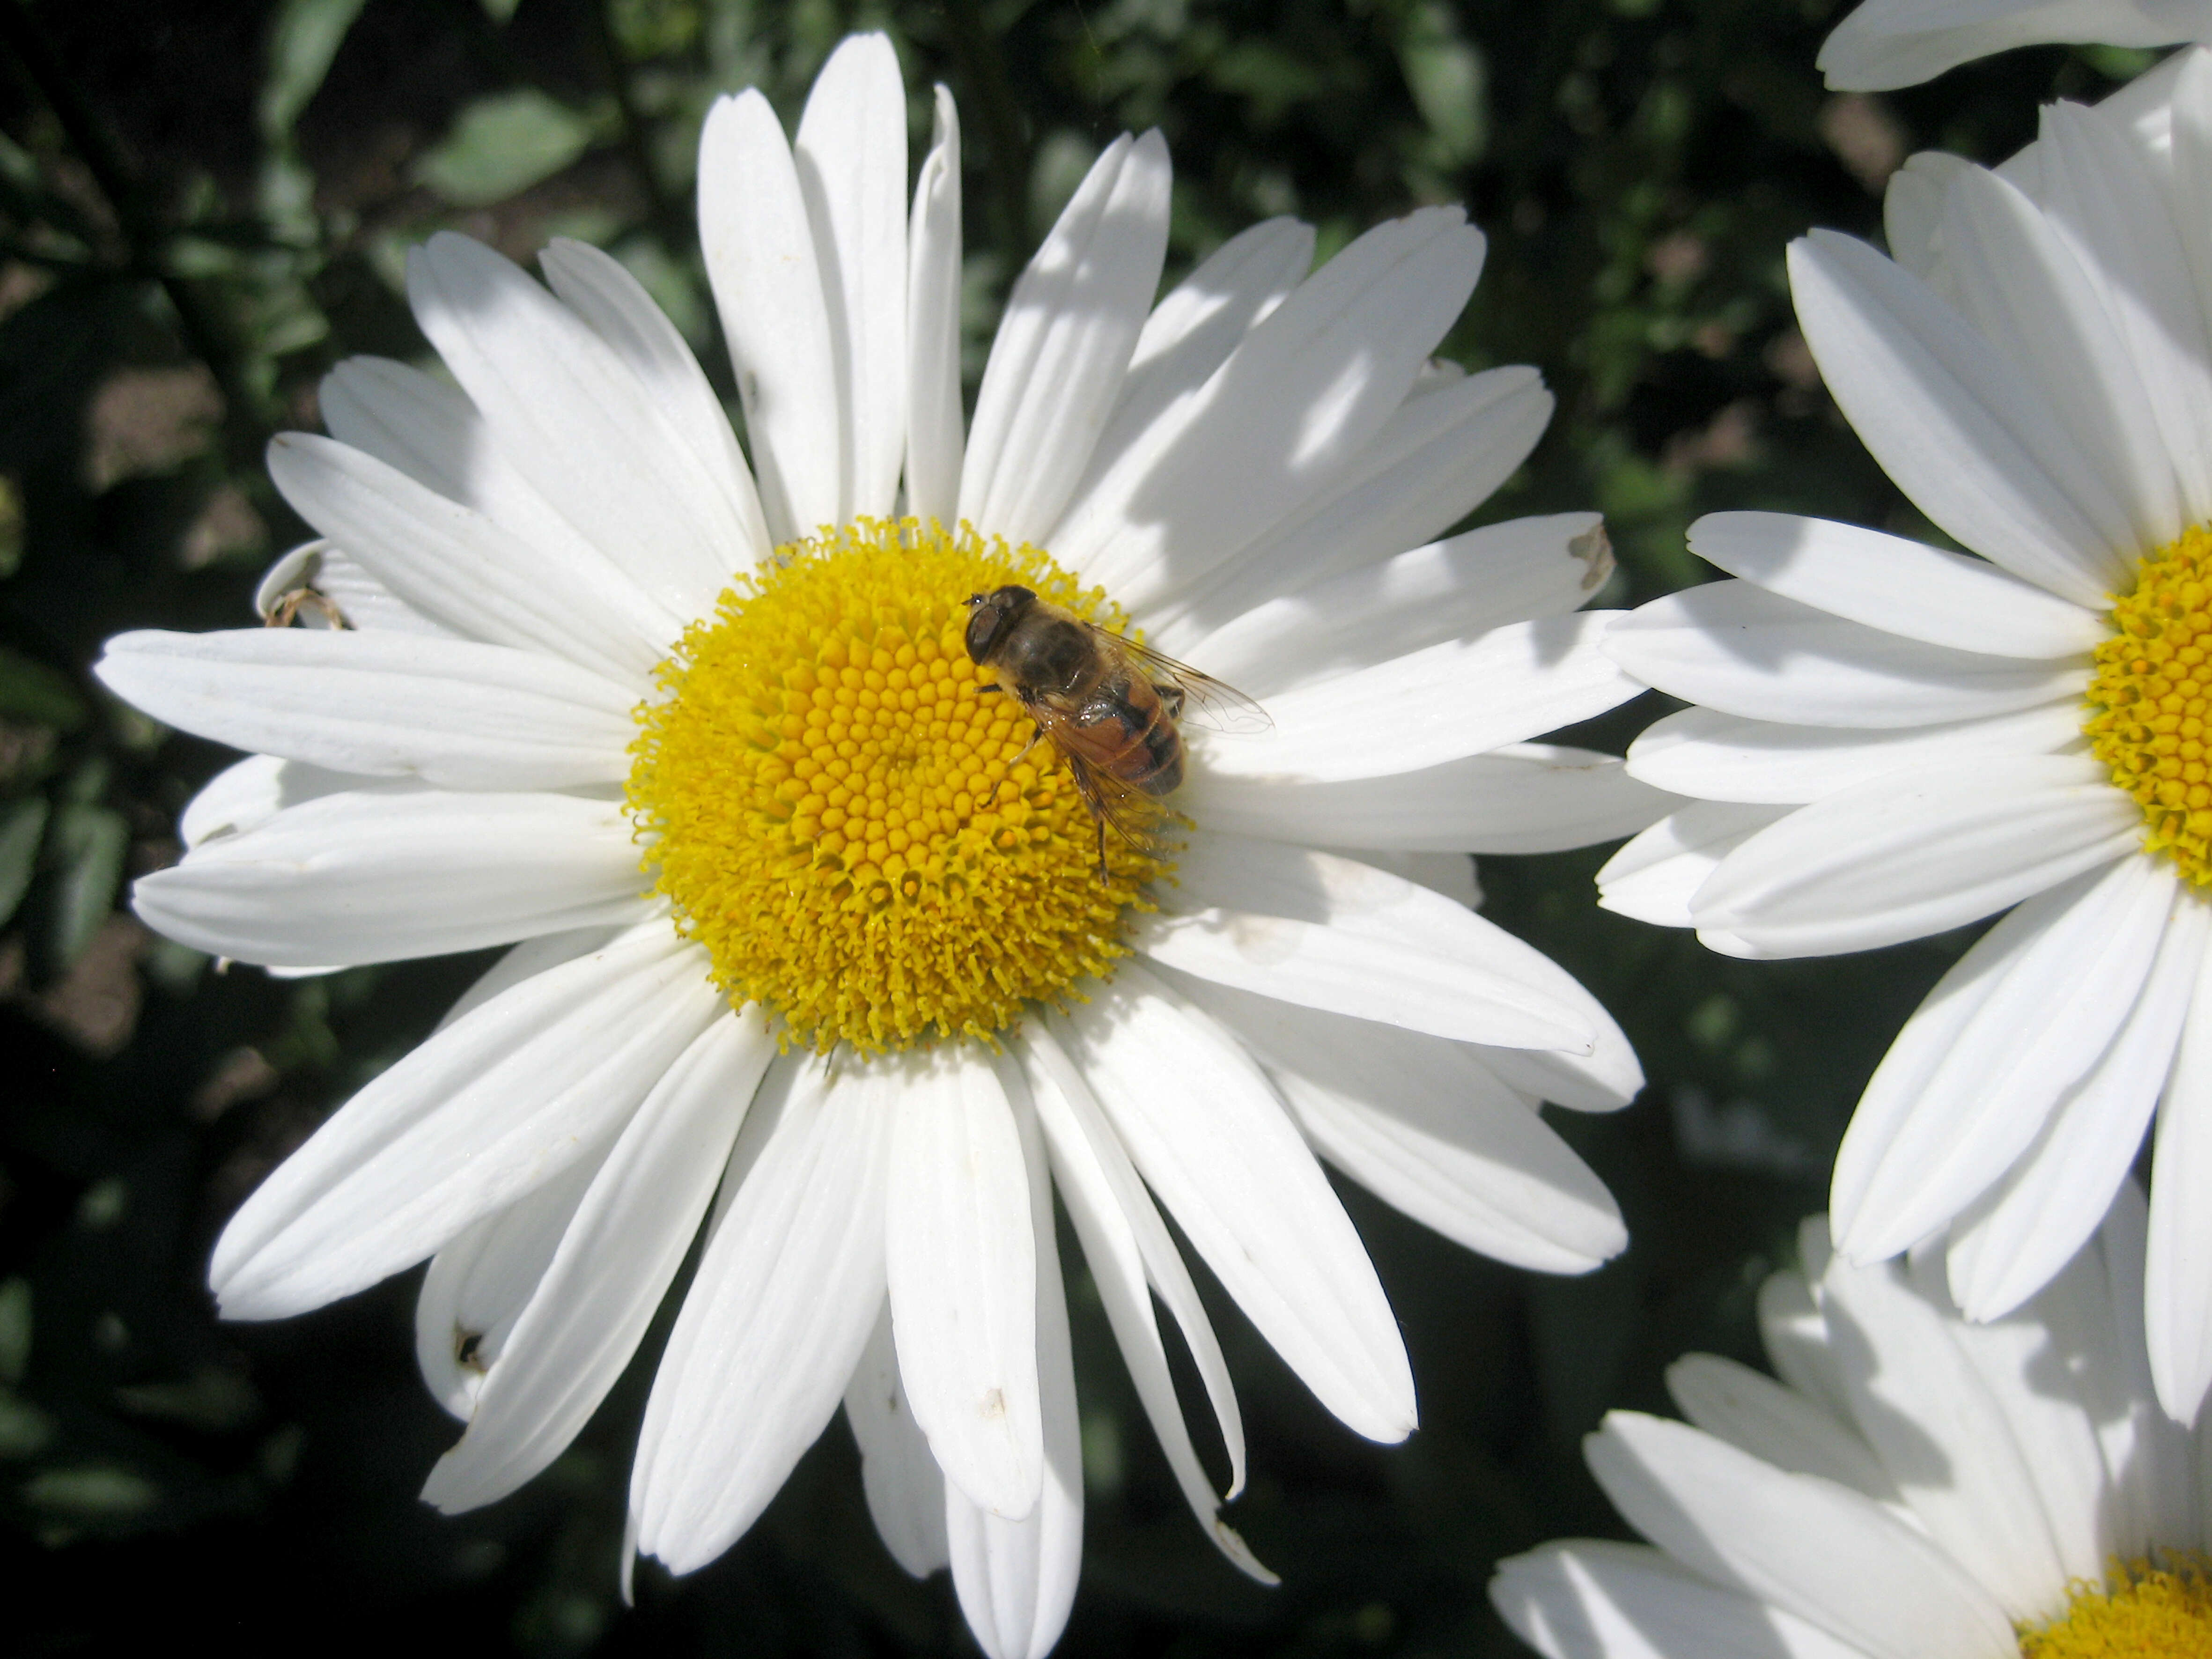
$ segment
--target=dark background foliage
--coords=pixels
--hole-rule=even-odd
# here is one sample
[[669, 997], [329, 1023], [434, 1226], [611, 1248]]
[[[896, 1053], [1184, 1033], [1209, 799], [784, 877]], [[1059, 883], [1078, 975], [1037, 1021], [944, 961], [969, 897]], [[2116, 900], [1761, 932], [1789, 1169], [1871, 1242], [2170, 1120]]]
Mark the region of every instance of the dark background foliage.
[[[0, 1525], [6, 1645], [21, 1653], [95, 1652], [199, 1635], [263, 1649], [358, 1639], [479, 1654], [972, 1652], [945, 1581], [908, 1582], [873, 1539], [845, 1429], [834, 1425], [750, 1538], [690, 1580], [642, 1571], [637, 1609], [621, 1611], [615, 1578], [628, 1456], [659, 1336], [572, 1451], [523, 1492], [481, 1514], [441, 1519], [413, 1495], [454, 1428], [419, 1387], [410, 1350], [414, 1273], [316, 1315], [270, 1327], [219, 1327], [202, 1285], [208, 1248], [228, 1212], [337, 1102], [421, 1037], [485, 959], [453, 959], [282, 982], [152, 939], [121, 906], [128, 878], [173, 859], [176, 811], [228, 757], [118, 706], [86, 673], [102, 637], [125, 628], [240, 625], [258, 569], [304, 531], [266, 484], [258, 454], [271, 430], [315, 424], [318, 375], [345, 353], [425, 354], [396, 286], [407, 245], [451, 225], [525, 259], [554, 233], [606, 245], [652, 288], [727, 385], [690, 222], [693, 147], [710, 98], [751, 82], [793, 118], [815, 69], [848, 27], [887, 26], [908, 68], [918, 145], [933, 78], [959, 94], [968, 129], [970, 386], [1005, 285], [1099, 145], [1123, 128], [1164, 127], [1177, 164], [1170, 277], [1255, 216], [1292, 211], [1320, 225], [1323, 251], [1422, 201], [1462, 199], [1492, 237], [1488, 271], [1446, 350], [1468, 363], [1537, 363], [1560, 398], [1551, 433], [1483, 517], [1599, 506], [1624, 559], [1610, 601], [1635, 602], [1699, 578], [1682, 531], [1699, 512], [1752, 504], [1923, 531], [1828, 404], [1790, 315], [1781, 251], [1812, 224], [1876, 234], [1881, 180], [1914, 148], [1996, 159], [2031, 137], [2039, 100], [2101, 95], [2147, 54], [2024, 51], [1881, 99], [1827, 94], [1811, 68], [1832, 0], [0, 0]], [[1218, 1560], [1184, 1512], [1069, 1249], [1090, 1505], [1085, 1583], [1062, 1652], [1512, 1654], [1482, 1592], [1493, 1560], [1554, 1534], [1620, 1531], [1579, 1464], [1578, 1440], [1608, 1405], [1665, 1409], [1662, 1368], [1689, 1347], [1756, 1358], [1753, 1293], [1814, 1209], [1849, 1107], [1888, 1037], [1961, 940], [1826, 962], [1746, 965], [1593, 908], [1593, 854], [1483, 862], [1490, 915], [1565, 961], [1618, 1012], [1652, 1079], [1632, 1110], [1561, 1125], [1619, 1194], [1634, 1236], [1628, 1255], [1585, 1279], [1546, 1280], [1468, 1256], [1346, 1187], [1411, 1346], [1425, 1421], [1407, 1446], [1376, 1449], [1331, 1422], [1218, 1295], [1212, 1297], [1250, 1427], [1253, 1484], [1231, 1516], [1285, 1584], [1262, 1592]], [[1647, 697], [1594, 733], [1616, 748], [1658, 711]]]

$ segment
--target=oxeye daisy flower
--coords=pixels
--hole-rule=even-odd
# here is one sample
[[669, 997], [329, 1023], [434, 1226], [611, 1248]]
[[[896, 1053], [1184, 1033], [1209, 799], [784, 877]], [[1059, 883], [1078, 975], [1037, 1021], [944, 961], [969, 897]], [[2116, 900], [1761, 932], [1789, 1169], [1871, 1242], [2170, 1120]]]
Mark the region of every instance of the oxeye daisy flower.
[[1826, 37], [1816, 62], [1831, 88], [1850, 90], [1883, 90], [1916, 85], [1976, 58], [2027, 45], [2097, 44], [2142, 48], [2212, 40], [2212, 7], [2201, 0], [1864, 0]]
[[1841, 410], [1901, 489], [1974, 557], [1857, 527], [1771, 514], [1717, 514], [1692, 526], [1692, 547], [1735, 577], [1647, 605], [1614, 629], [1607, 648], [1646, 681], [1698, 705], [1656, 723], [1630, 750], [1632, 774], [1697, 799], [1629, 845], [1600, 874], [1606, 904], [1650, 921], [1695, 927], [1713, 949], [1758, 958], [1844, 952], [1919, 938], [2003, 913], [1907, 1023], [1869, 1085], [1838, 1152], [1830, 1203], [1839, 1249], [1865, 1262], [1941, 1237], [1953, 1292], [1972, 1318], [1999, 1317], [2037, 1291], [2090, 1236], [2158, 1113], [2145, 1312], [2154, 1376], [2169, 1411], [2193, 1421], [2212, 1373], [2212, 1014], [2200, 969], [2212, 937], [2212, 793], [2205, 723], [2212, 708], [2212, 245], [2197, 192], [2212, 189], [2212, 54], [2197, 51], [2176, 74], [2161, 120], [2056, 105], [2033, 149], [1994, 174], [1950, 158], [1922, 158], [1891, 199], [1893, 261], [1856, 240], [1819, 232], [1790, 251], [1799, 322]]
[[[1567, 974], [1416, 875], [1437, 855], [1578, 846], [1648, 823], [1664, 799], [1602, 756], [1528, 741], [1634, 695], [1583, 605], [1607, 568], [1595, 514], [1522, 520], [1430, 543], [1519, 465], [1552, 405], [1530, 369], [1464, 375], [1429, 359], [1475, 283], [1485, 245], [1454, 209], [1383, 224], [1311, 274], [1312, 232], [1277, 220], [1235, 238], [1159, 302], [1170, 175], [1157, 133], [1108, 145], [1012, 293], [968, 423], [958, 385], [959, 132], [948, 94], [908, 203], [906, 97], [889, 42], [860, 36], [830, 58], [791, 143], [756, 92], [717, 105], [702, 140], [702, 240], [742, 392], [751, 464], [679, 337], [616, 262], [568, 242], [543, 256], [547, 288], [471, 240], [436, 237], [410, 264], [414, 310], [455, 385], [390, 362], [349, 362], [323, 387], [330, 437], [287, 434], [270, 452], [276, 483], [322, 536], [264, 583], [270, 629], [118, 638], [100, 666], [109, 685], [161, 719], [252, 751], [190, 806], [183, 862], [138, 884], [138, 912], [174, 939], [285, 974], [511, 944], [437, 1032], [343, 1105], [235, 1214], [210, 1270], [227, 1316], [283, 1318], [428, 1259], [418, 1316], [423, 1373], [466, 1429], [424, 1492], [455, 1510], [507, 1493], [556, 1457], [621, 1372], [702, 1228], [706, 1237], [653, 1386], [630, 1485], [635, 1544], [678, 1572], [708, 1563], [745, 1531], [842, 1402], [885, 1544], [915, 1574], [946, 1565], [987, 1652], [1041, 1654], [1066, 1620], [1080, 1558], [1081, 1474], [1052, 1194], [1064, 1202], [1144, 1404], [1201, 1523], [1252, 1574], [1178, 1413], [1153, 1298], [1182, 1328], [1241, 1485], [1245, 1450], [1231, 1381], [1163, 1208], [1270, 1344], [1350, 1427], [1387, 1443], [1414, 1425], [1413, 1381], [1382, 1289], [1315, 1153], [1463, 1244], [1543, 1271], [1586, 1271], [1625, 1242], [1611, 1198], [1536, 1111], [1617, 1108], [1641, 1080], [1619, 1030]], [[1190, 726], [1180, 828], [1103, 842], [1067, 766], [969, 651], [970, 598], [1013, 586], [1224, 679], [1265, 704], [1267, 731], [1216, 742]]]
[[1802, 1228], [1802, 1270], [1771, 1276], [1759, 1295], [1760, 1326], [1778, 1380], [1715, 1355], [1685, 1356], [1667, 1377], [1686, 1423], [1617, 1411], [1584, 1443], [1589, 1468], [1622, 1516], [1650, 1545], [1563, 1540], [1501, 1563], [1491, 1595], [1509, 1625], [1548, 1659], [1703, 1659], [1719, 1654], [1834, 1659], [2193, 1659], [2212, 1650], [2212, 1441], [2173, 1424], [2153, 1401], [2140, 1309], [2146, 1219], [2141, 1193], [2130, 1184], [2092, 1243], [2032, 1302], [1995, 1324], [1966, 1323], [1951, 1308], [1939, 1267], [1923, 1260], [1858, 1267], [1832, 1254], [1820, 1218]]

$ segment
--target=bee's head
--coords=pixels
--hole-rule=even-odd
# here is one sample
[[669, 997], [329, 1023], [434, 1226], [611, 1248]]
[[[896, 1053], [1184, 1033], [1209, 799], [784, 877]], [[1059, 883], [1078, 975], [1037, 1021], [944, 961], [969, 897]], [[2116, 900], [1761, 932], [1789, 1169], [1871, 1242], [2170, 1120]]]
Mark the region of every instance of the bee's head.
[[966, 602], [972, 613], [965, 632], [965, 647], [972, 660], [979, 665], [987, 662], [1006, 629], [1036, 600], [1035, 592], [1018, 585], [1006, 585], [988, 593], [971, 594]]

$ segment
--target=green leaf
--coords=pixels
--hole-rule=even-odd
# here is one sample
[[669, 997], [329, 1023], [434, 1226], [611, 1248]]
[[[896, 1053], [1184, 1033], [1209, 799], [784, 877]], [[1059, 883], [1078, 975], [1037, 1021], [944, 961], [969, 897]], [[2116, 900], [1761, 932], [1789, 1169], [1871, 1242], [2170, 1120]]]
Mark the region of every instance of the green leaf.
[[477, 100], [465, 107], [447, 137], [416, 161], [413, 177], [453, 205], [475, 208], [503, 200], [563, 169], [582, 155], [597, 136], [595, 122], [536, 88], [525, 88]]
[[1462, 164], [1480, 159], [1487, 146], [1489, 133], [1487, 64], [1478, 47], [1459, 37], [1449, 8], [1439, 3], [1421, 6], [1415, 14], [1401, 50], [1401, 68], [1415, 105], [1451, 162]]
[[17, 1275], [0, 1285], [0, 1382], [11, 1386], [21, 1382], [27, 1368], [31, 1348], [33, 1306], [32, 1288], [27, 1279]]
[[0, 814], [0, 926], [11, 918], [30, 884], [49, 811], [48, 804], [43, 796], [33, 796], [12, 804]]
[[481, 0], [483, 10], [495, 25], [504, 26], [512, 18], [520, 0]]
[[153, 1484], [136, 1474], [112, 1466], [92, 1466], [76, 1468], [47, 1470], [35, 1476], [21, 1490], [23, 1499], [35, 1508], [81, 1521], [118, 1520], [142, 1513], [157, 1503], [160, 1492]]
[[53, 668], [0, 647], [0, 716], [68, 730], [76, 726], [85, 719], [86, 708], [68, 680]]
[[272, 141], [283, 138], [320, 87], [343, 40], [363, 6], [365, 0], [283, 0], [270, 33], [269, 75], [259, 101], [258, 118], [263, 134]]
[[111, 910], [121, 877], [129, 840], [128, 823], [120, 813], [106, 808], [75, 805], [64, 807], [55, 818], [54, 839], [60, 860], [52, 942], [55, 957], [64, 964], [72, 963], [86, 947]]

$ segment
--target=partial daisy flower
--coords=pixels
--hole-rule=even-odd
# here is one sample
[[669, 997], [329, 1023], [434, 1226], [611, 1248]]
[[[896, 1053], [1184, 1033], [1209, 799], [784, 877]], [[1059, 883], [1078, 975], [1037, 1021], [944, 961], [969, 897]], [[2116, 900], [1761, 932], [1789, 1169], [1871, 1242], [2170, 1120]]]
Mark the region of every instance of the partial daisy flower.
[[2071, 44], [2148, 48], [2212, 40], [2212, 4], [2204, 0], [1865, 0], [1826, 37], [1816, 62], [1832, 88], [1874, 92], [1919, 84], [1976, 58], [2029, 45]]
[[[622, 1370], [703, 1224], [707, 1239], [653, 1387], [630, 1486], [635, 1544], [681, 1573], [744, 1534], [842, 1401], [885, 1544], [916, 1575], [949, 1565], [972, 1628], [993, 1656], [1042, 1654], [1066, 1621], [1081, 1553], [1077, 1418], [1051, 1194], [1065, 1204], [1145, 1406], [1195, 1513], [1232, 1560], [1267, 1577], [1227, 1525], [1176, 1405], [1153, 1297], [1182, 1330], [1241, 1486], [1245, 1445], [1222, 1354], [1157, 1201], [1285, 1360], [1358, 1433], [1391, 1443], [1414, 1426], [1414, 1388], [1391, 1309], [1315, 1153], [1468, 1248], [1545, 1272], [1588, 1271], [1626, 1242], [1613, 1200], [1537, 1111], [1620, 1107], [1641, 1081], [1620, 1030], [1568, 974], [1425, 880], [1473, 892], [1467, 853], [1577, 847], [1640, 829], [1665, 803], [1605, 756], [1529, 740], [1609, 708], [1639, 690], [1597, 647], [1610, 615], [1580, 611], [1609, 568], [1595, 514], [1522, 520], [1431, 543], [1521, 463], [1552, 409], [1529, 368], [1463, 374], [1429, 358], [1473, 289], [1485, 244], [1454, 208], [1382, 224], [1310, 276], [1312, 230], [1279, 219], [1235, 238], [1155, 306], [1169, 224], [1170, 163], [1157, 132], [1108, 145], [1012, 292], [965, 431], [959, 386], [960, 138], [947, 94], [908, 208], [905, 92], [888, 41], [851, 39], [823, 68], [792, 143], [757, 92], [719, 103], [702, 139], [702, 240], [744, 401], [754, 470], [680, 337], [614, 260], [571, 242], [543, 255], [546, 289], [474, 241], [438, 236], [410, 264], [412, 304], [458, 386], [393, 362], [353, 360], [324, 384], [330, 438], [289, 433], [270, 451], [279, 488], [324, 537], [270, 573], [264, 613], [307, 626], [116, 639], [100, 671], [120, 694], [167, 722], [252, 750], [188, 809], [184, 861], [138, 884], [138, 912], [172, 938], [284, 974], [512, 944], [434, 1036], [352, 1098], [233, 1218], [210, 1271], [228, 1316], [284, 1318], [429, 1259], [418, 1322], [424, 1376], [467, 1429], [424, 1492], [450, 1511], [507, 1494], [558, 1455]], [[1183, 832], [1102, 836], [1071, 768], [980, 658], [972, 598], [1020, 587], [1073, 614], [1090, 651], [1128, 630], [1263, 702], [1268, 730], [1215, 743], [1189, 722]], [[1175, 759], [1174, 726], [1147, 726], [1148, 765]]]
[[2146, 1221], [2142, 1194], [2130, 1184], [2092, 1243], [2033, 1300], [2002, 1322], [1977, 1326], [1958, 1318], [1931, 1262], [1856, 1267], [1831, 1252], [1820, 1218], [1802, 1228], [1802, 1269], [1771, 1277], [1759, 1296], [1760, 1324], [1777, 1380], [1725, 1358], [1690, 1354], [1669, 1369], [1667, 1382], [1687, 1423], [1618, 1410], [1584, 1443], [1589, 1468], [1622, 1516], [1650, 1545], [1565, 1540], [1501, 1562], [1490, 1594], [1507, 1624], [1548, 1659], [1705, 1659], [1717, 1654], [1819, 1659], [2200, 1659], [2212, 1646], [2212, 1434], [2175, 1425], [2154, 1402], [2139, 1309]]
[[1952, 1291], [1970, 1318], [2001, 1317], [2045, 1285], [2093, 1232], [2158, 1114], [2145, 1318], [2160, 1398], [2192, 1422], [2212, 1382], [2212, 979], [2198, 973], [2212, 939], [2212, 792], [2204, 726], [2212, 702], [2212, 56], [2198, 50], [2172, 75], [2160, 120], [2131, 108], [2051, 106], [2037, 145], [1996, 173], [1948, 158], [1921, 158], [1892, 198], [1893, 262], [1860, 241], [1819, 232], [1790, 249], [1798, 319], [1840, 409], [1903, 491], [1975, 558], [1855, 526], [1760, 512], [1712, 514], [1691, 527], [1692, 549], [1735, 577], [1654, 602], [1615, 627], [1607, 647], [1635, 674], [1697, 706], [1657, 722], [1630, 750], [1633, 775], [1696, 799], [1628, 845], [1600, 873], [1605, 904], [1749, 957], [1850, 952], [1930, 935], [2005, 911], [1910, 1019], [1869, 1085], [1839, 1151], [1830, 1200], [1840, 1249], [1864, 1263], [1942, 1237]]

